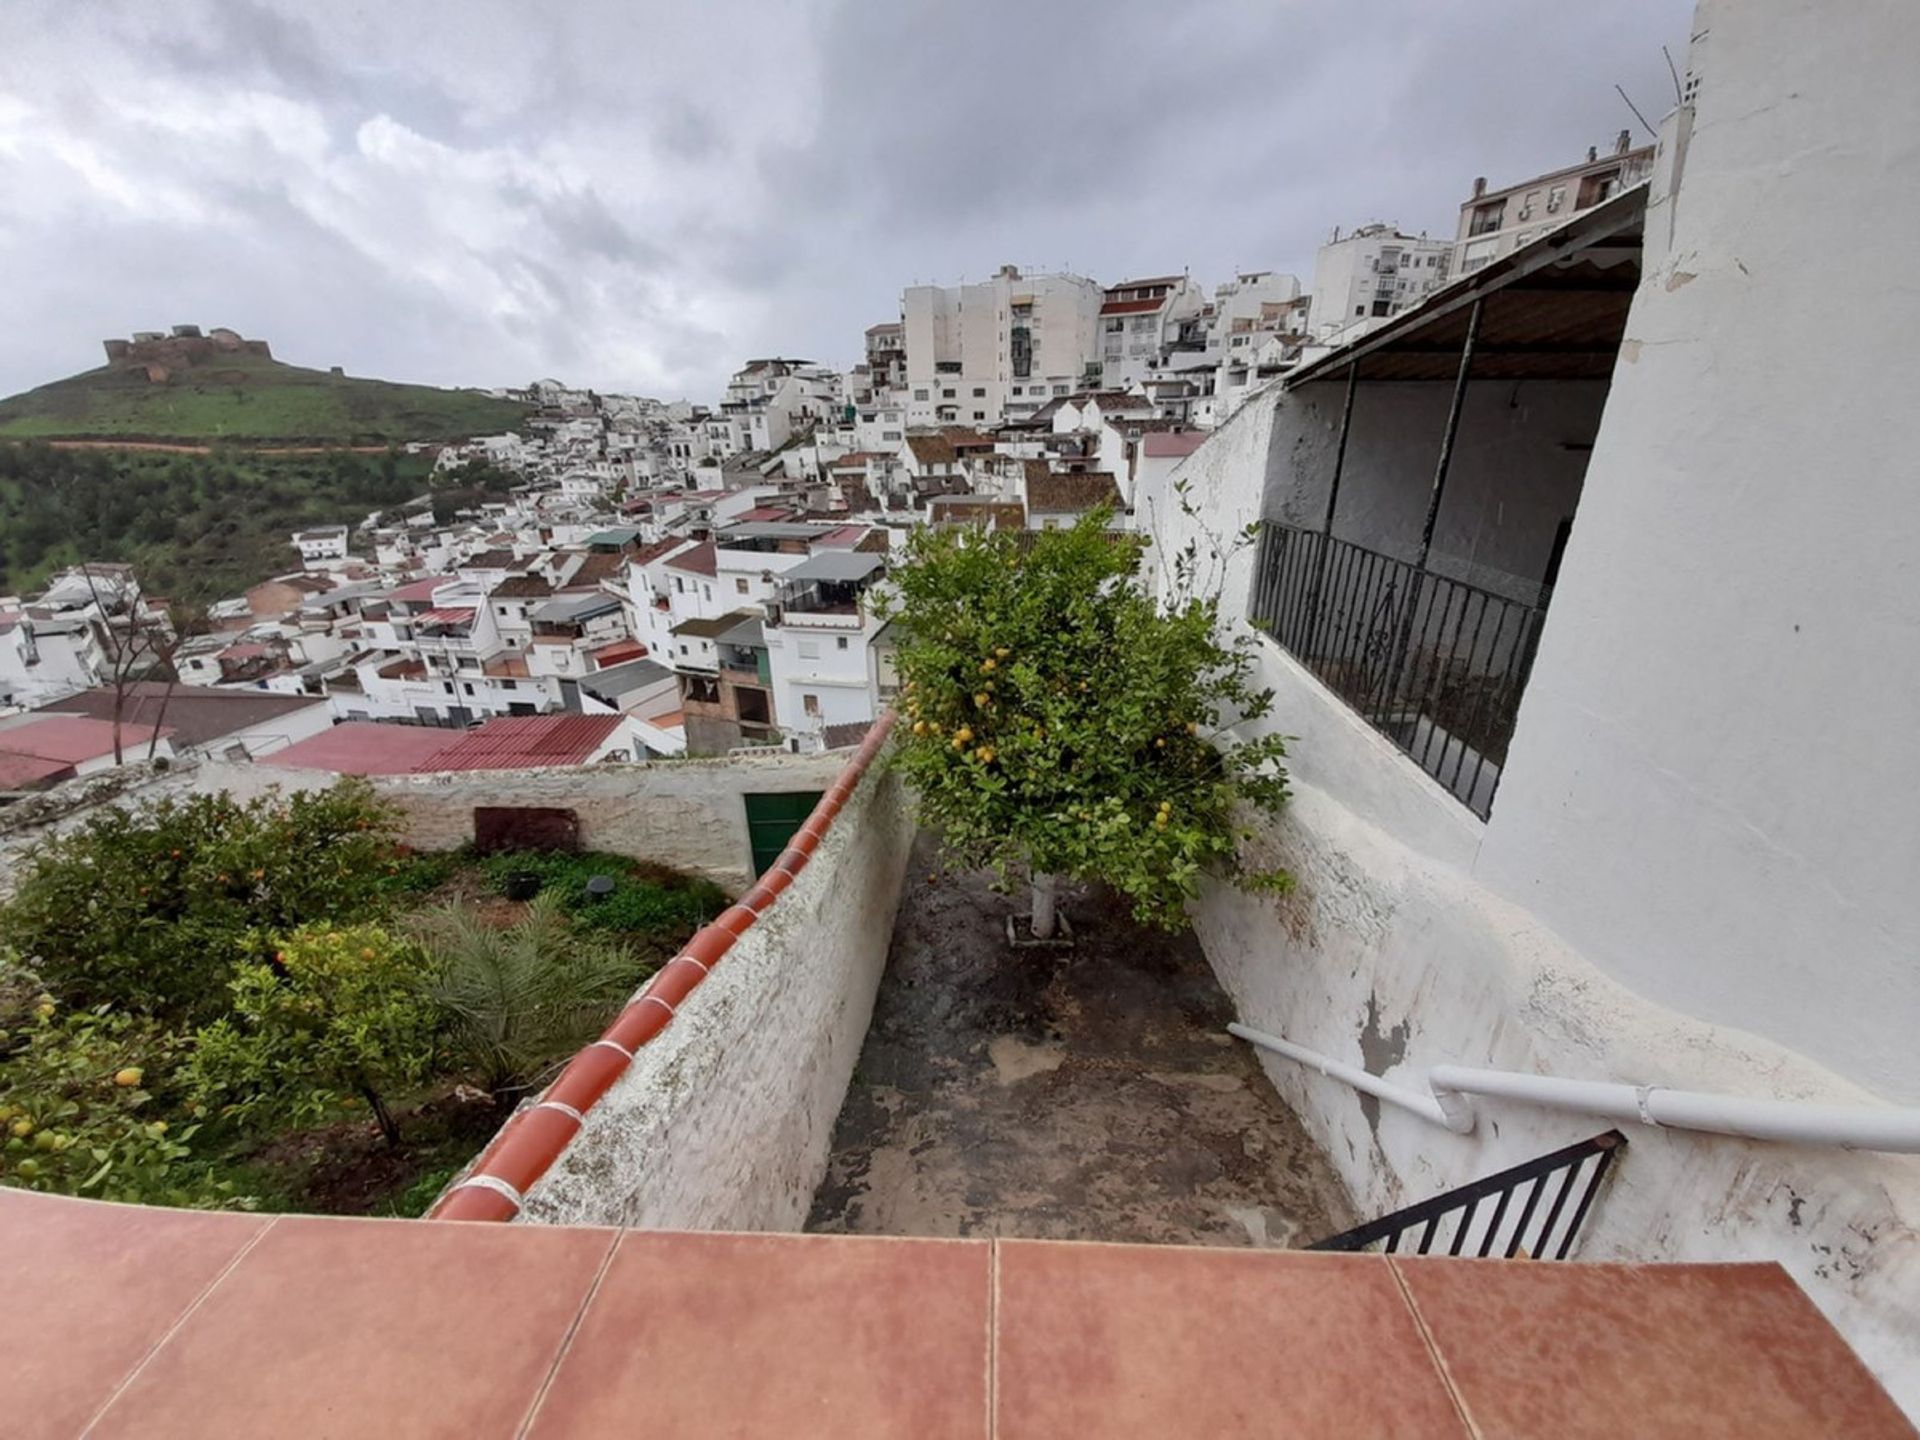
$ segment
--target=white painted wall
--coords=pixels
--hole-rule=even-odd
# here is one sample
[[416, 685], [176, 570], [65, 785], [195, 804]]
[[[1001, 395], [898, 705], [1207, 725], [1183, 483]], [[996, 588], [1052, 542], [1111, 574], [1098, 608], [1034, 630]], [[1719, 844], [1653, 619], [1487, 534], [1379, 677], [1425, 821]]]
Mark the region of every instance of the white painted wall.
[[664, 1229], [798, 1231], [826, 1170], [833, 1128], [861, 1047], [889, 947], [912, 831], [898, 778], [876, 765], [863, 782], [798, 880], [733, 948], [586, 1117], [583, 1131], [527, 1196], [522, 1222], [612, 1224]]
[[[1274, 726], [1294, 737], [1295, 802], [1253, 847], [1295, 871], [1298, 891], [1281, 902], [1210, 889], [1193, 913], [1203, 944], [1248, 1022], [1408, 1084], [1440, 1061], [1836, 1104], [1920, 1101], [1920, 919], [1909, 900], [1920, 863], [1920, 742], [1910, 722], [1920, 698], [1910, 581], [1919, 507], [1904, 479], [1920, 428], [1906, 394], [1917, 298], [1912, 286], [1850, 296], [1840, 324], [1818, 275], [1870, 265], [1869, 236], [1918, 218], [1920, 96], [1900, 77], [1920, 35], [1920, 15], [1884, 4], [1844, 28], [1802, 0], [1707, 1], [1694, 28], [1707, 38], [1697, 118], [1670, 123], [1648, 223], [1651, 249], [1505, 778], [1485, 828], [1264, 639], [1260, 674], [1279, 696]], [[1910, 1410], [1920, 1413], [1920, 1168], [1914, 1160], [1634, 1129], [1613, 1186], [1593, 1215], [1588, 1258], [1780, 1261]], [[1265, 1063], [1367, 1210], [1378, 1213], [1604, 1128], [1600, 1121], [1487, 1103], [1478, 1135], [1453, 1137], [1276, 1058]], [[1327, 404], [1255, 401], [1180, 469], [1216, 532], [1294, 493], [1289, 478], [1314, 453], [1329, 459], [1338, 390]], [[1829, 215], [1865, 205], [1873, 222], [1835, 246]], [[1244, 614], [1247, 561], [1227, 565], [1226, 614]], [[1786, 353], [1766, 341], [1782, 323], [1811, 339]], [[1807, 483], [1813, 455], [1836, 484]], [[1667, 179], [1685, 148], [1677, 202]], [[1172, 547], [1198, 530], [1176, 520]]]
[[[1649, 253], [1579, 515], [1481, 859], [1481, 873], [1627, 984], [1677, 1009], [1769, 1035], [1893, 1099], [1920, 1104], [1920, 907], [1913, 902], [1920, 857], [1920, 635], [1913, 585], [1920, 506], [1912, 481], [1920, 418], [1912, 399], [1920, 289], [1907, 279], [1836, 288], [1818, 276], [1884, 274], [1884, 237], [1920, 220], [1920, 88], [1910, 83], [1920, 12], [1890, 3], [1871, 4], [1836, 26], [1828, 9], [1800, 0], [1704, 1], [1697, 18], [1699, 98], [1690, 138], [1669, 126], [1648, 217]], [[1681, 139], [1686, 153], [1677, 193], [1669, 180]], [[1783, 351], [1773, 339], [1784, 332], [1804, 339]]]

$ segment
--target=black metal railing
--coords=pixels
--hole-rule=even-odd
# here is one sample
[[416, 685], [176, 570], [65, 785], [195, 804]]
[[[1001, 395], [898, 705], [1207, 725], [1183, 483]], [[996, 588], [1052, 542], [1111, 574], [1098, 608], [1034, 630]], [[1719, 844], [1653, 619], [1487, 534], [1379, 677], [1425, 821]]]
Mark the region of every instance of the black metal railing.
[[[1612, 1130], [1437, 1196], [1307, 1247], [1316, 1251], [1362, 1251], [1378, 1245], [1386, 1253], [1444, 1254], [1566, 1260], [1615, 1156], [1627, 1143], [1622, 1133]], [[1475, 1239], [1474, 1226], [1484, 1207], [1488, 1212]], [[1417, 1230], [1412, 1250], [1403, 1248], [1403, 1240]]]
[[1271, 636], [1483, 820], [1488, 815], [1546, 613], [1545, 595], [1533, 605], [1316, 532], [1268, 521], [1263, 528], [1248, 620]]

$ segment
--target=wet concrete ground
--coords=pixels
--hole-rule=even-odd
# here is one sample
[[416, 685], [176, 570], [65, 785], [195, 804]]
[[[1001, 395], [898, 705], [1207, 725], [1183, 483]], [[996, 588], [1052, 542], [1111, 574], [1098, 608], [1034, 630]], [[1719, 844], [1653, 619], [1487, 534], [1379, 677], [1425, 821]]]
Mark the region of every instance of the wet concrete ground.
[[808, 1228], [819, 1232], [938, 1236], [976, 1235], [1244, 1246], [1298, 1246], [1355, 1223], [1332, 1168], [1269, 1085], [1247, 1046], [1224, 1033], [1233, 1012], [1191, 934], [1169, 935], [1136, 927], [1110, 895], [1063, 887], [1062, 906], [1076, 929], [1072, 951], [1010, 950], [1003, 917], [1025, 909], [1025, 898], [993, 893], [987, 875], [944, 870], [935, 841], [918, 839], [872, 1024], [837, 1127], [828, 1177], [816, 1195]]

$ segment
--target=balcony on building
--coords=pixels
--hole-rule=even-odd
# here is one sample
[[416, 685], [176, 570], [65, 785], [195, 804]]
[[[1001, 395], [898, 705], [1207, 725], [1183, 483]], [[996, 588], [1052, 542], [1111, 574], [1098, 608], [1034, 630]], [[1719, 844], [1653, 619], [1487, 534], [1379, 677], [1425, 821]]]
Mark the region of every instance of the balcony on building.
[[1488, 817], [1566, 543], [1640, 272], [1644, 185], [1435, 293], [1362, 339], [1291, 372], [1284, 382], [1283, 411], [1333, 439], [1270, 488], [1249, 617], [1473, 813]]
[[776, 626], [860, 630], [865, 620], [867, 592], [886, 574], [884, 557], [864, 552], [832, 550], [818, 553], [785, 573], [775, 601], [769, 609], [768, 623]]

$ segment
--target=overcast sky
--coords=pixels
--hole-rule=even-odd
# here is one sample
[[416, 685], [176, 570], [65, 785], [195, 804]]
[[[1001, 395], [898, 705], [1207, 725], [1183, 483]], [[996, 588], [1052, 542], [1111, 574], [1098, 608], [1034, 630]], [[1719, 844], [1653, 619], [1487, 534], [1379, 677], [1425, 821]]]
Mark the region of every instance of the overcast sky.
[[178, 322], [230, 325], [296, 363], [441, 384], [501, 385], [549, 375], [608, 390], [712, 401], [744, 357], [776, 353], [854, 364], [865, 325], [896, 316], [902, 284], [983, 277], [1003, 262], [1079, 271], [1105, 281], [1185, 269], [1210, 287], [1238, 268], [1288, 269], [1310, 285], [1313, 251], [1330, 229], [1377, 219], [1450, 235], [1474, 175], [1502, 185], [1573, 160], [1635, 122], [1612, 87], [1618, 81], [1654, 124], [1673, 102], [1662, 43], [1683, 68], [1689, 0], [1530, 0], [1172, 0], [760, 3], [183, 0], [0, 0], [0, 395], [100, 363], [99, 339]]

